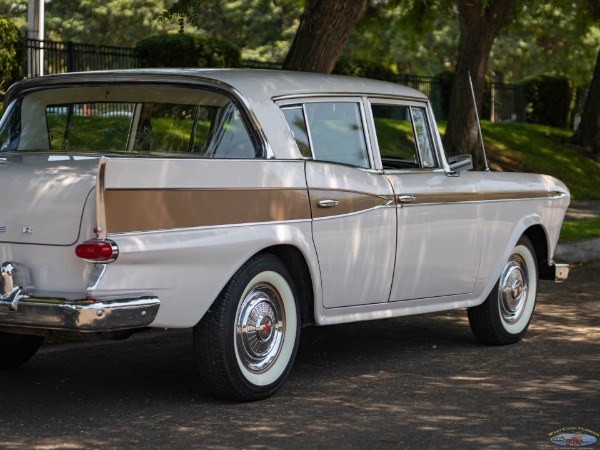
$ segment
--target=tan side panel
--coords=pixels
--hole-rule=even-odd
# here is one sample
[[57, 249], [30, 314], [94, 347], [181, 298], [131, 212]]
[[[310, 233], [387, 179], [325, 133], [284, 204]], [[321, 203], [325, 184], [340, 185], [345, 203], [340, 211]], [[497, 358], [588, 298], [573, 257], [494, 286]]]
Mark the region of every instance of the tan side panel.
[[108, 189], [105, 194], [107, 229], [108, 233], [122, 233], [126, 232], [241, 224], [277, 221], [302, 220], [310, 220], [310, 207], [306, 190], [294, 189], [223, 190], [171, 190], [151, 189], [130, 190]]

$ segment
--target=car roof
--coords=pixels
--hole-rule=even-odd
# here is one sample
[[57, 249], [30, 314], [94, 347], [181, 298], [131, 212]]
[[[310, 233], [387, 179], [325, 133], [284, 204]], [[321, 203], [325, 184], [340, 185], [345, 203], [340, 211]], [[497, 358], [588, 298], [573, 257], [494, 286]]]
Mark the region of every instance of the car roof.
[[16, 85], [8, 91], [11, 96], [24, 89], [70, 83], [84, 82], [139, 81], [150, 81], [154, 78], [161, 77], [155, 81], [167, 81], [166, 77], [170, 77], [174, 80], [193, 79], [209, 81], [225, 84], [241, 93], [245, 98], [254, 98], [258, 96], [270, 98], [301, 95], [352, 94], [378, 95], [426, 99], [425, 95], [418, 90], [396, 83], [346, 76], [276, 70], [246, 69], [198, 69], [182, 68], [180, 69], [142, 69], [80, 72], [52, 75], [26, 80]]

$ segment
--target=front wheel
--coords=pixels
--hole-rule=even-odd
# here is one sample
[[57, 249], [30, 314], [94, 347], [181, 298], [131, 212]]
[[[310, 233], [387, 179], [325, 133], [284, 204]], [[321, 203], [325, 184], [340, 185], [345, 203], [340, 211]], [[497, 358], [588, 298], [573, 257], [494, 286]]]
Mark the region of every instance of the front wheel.
[[489, 296], [481, 305], [468, 309], [469, 322], [472, 330], [478, 340], [487, 344], [502, 345], [511, 344], [519, 341], [526, 333], [535, 307], [537, 292], [538, 271], [533, 246], [527, 237], [522, 236], [513, 250], [511, 255], [505, 264], [501, 275]]
[[44, 336], [26, 335], [0, 332], [0, 370], [16, 368], [22, 365], [34, 356], [44, 341]]
[[272, 255], [259, 255], [250, 260], [239, 269], [203, 318], [194, 328], [194, 345], [199, 367], [201, 381], [210, 393], [219, 397], [241, 401], [252, 401], [265, 398], [276, 392], [283, 383], [291, 368], [297, 349], [300, 331], [300, 315], [293, 281], [282, 261]]

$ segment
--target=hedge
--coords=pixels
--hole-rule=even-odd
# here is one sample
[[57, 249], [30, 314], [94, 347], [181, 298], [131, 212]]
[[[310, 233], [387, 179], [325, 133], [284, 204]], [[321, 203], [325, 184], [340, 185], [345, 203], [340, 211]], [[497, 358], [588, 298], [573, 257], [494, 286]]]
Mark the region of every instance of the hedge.
[[21, 68], [21, 64], [24, 60], [24, 53], [23, 40], [19, 31], [13, 24], [6, 19], [0, 16], [0, 91], [6, 91], [11, 84], [23, 78]]
[[227, 41], [200, 35], [186, 33], [170, 34], [155, 34], [139, 41], [135, 45], [141, 59], [141, 66], [146, 68], [155, 67], [241, 67], [241, 53], [238, 47]]
[[345, 75], [375, 79], [393, 82], [397, 82], [397, 75], [389, 66], [379, 60], [360, 58], [340, 57], [335, 66], [333, 72], [335, 74]]
[[526, 90], [526, 95], [527, 103], [526, 108], [527, 122], [560, 127], [567, 127], [569, 122], [571, 112], [573, 105], [573, 87], [570, 81], [564, 76], [542, 75], [526, 79], [523, 83]]

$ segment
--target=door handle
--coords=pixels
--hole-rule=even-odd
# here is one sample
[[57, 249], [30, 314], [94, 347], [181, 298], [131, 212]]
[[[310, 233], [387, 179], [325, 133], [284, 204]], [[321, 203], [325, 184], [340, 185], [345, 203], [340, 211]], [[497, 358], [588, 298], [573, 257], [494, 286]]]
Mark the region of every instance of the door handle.
[[398, 202], [403, 203], [410, 203], [415, 201], [416, 199], [416, 197], [412, 195], [399, 195], [397, 198]]
[[325, 200], [321, 200], [317, 203], [319, 207], [328, 208], [336, 206], [340, 203], [339, 202], [338, 200], [331, 199], [327, 199]]

